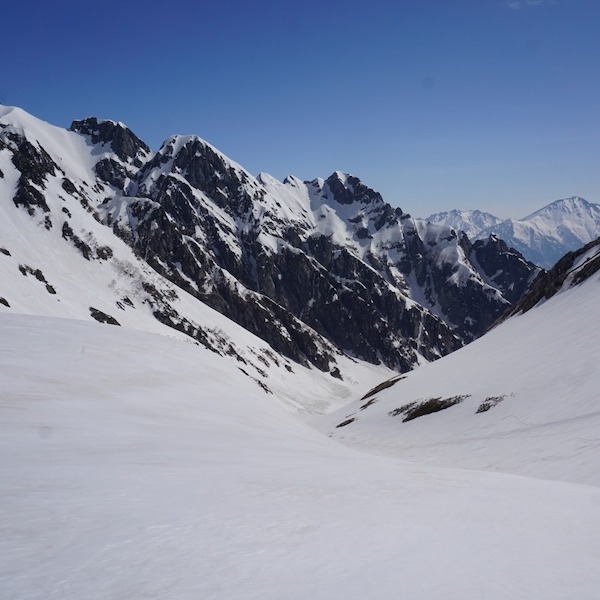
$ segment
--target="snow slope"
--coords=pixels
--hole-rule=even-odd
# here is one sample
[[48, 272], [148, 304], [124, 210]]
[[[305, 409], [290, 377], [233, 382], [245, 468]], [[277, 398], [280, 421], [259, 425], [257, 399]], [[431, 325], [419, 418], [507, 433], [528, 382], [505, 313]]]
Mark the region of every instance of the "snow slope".
[[397, 460], [360, 453], [331, 441], [304, 425], [240, 373], [233, 363], [196, 345], [142, 332], [84, 322], [0, 314], [0, 515], [0, 586], [2, 598], [58, 600], [245, 599], [417, 598], [436, 599], [596, 599], [600, 583], [599, 495], [598, 488], [493, 474], [413, 466]]
[[[429, 464], [464, 467], [600, 485], [600, 351], [597, 341], [600, 335], [600, 273], [590, 267], [597, 264], [598, 245], [591, 245], [575, 261], [557, 293], [526, 313], [512, 317], [472, 344], [434, 363], [425, 365], [392, 385], [319, 421], [318, 426], [338, 440], [361, 449]], [[573, 287], [585, 269], [592, 275]]]

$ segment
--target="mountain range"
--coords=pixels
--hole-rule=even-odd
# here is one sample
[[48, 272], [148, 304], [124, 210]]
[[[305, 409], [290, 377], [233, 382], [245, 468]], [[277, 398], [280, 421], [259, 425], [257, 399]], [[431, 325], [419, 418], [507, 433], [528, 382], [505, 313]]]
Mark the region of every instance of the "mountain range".
[[566, 253], [577, 249], [600, 236], [600, 205], [591, 203], [582, 198], [576, 196], [555, 201], [527, 216], [519, 220], [511, 219], [502, 220], [495, 216], [478, 210], [454, 210], [447, 212], [436, 213], [428, 217], [427, 221], [434, 223], [442, 223], [463, 231], [473, 240], [485, 239], [491, 235], [501, 238], [511, 247], [516, 249], [530, 261], [546, 269], [550, 268]]
[[305, 182], [291, 176], [280, 182], [265, 173], [255, 177], [197, 136], [171, 136], [155, 153], [122, 123], [92, 117], [74, 122], [69, 131], [48, 124], [14, 107], [0, 109], [0, 191], [3, 200], [2, 243], [5, 259], [1, 261], [3, 310], [44, 311], [48, 314], [130, 324], [151, 317], [221, 352], [228, 344], [199, 323], [196, 312], [209, 306], [266, 341], [275, 352], [290, 360], [340, 377], [340, 355], [403, 371], [451, 352], [483, 333], [519, 296], [538, 273], [536, 267], [495, 238], [475, 244], [448, 226], [420, 221], [392, 206], [356, 177], [340, 172]]

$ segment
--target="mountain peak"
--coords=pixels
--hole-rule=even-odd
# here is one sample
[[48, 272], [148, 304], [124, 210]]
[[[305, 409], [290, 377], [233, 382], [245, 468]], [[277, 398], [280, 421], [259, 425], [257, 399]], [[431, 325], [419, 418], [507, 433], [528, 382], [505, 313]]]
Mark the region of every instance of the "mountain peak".
[[[289, 176], [282, 184], [262, 173], [260, 180], [197, 135], [175, 135], [168, 138], [158, 152], [145, 156], [141, 142], [121, 123], [91, 117], [74, 123], [71, 132], [40, 124], [31, 117], [30, 145], [15, 142], [0, 154], [0, 166], [9, 176], [0, 179], [0, 186], [18, 184], [11, 203], [6, 201], [6, 210], [28, 211], [33, 226], [54, 237], [59, 249], [68, 244], [86, 260], [105, 261], [123, 241], [140, 262], [263, 339], [286, 358], [335, 373], [336, 349], [375, 364], [382, 363], [406, 371], [423, 360], [432, 360], [455, 349], [483, 331], [496, 318], [507, 302], [499, 288], [484, 283], [482, 269], [470, 262], [465, 253], [466, 244], [448, 227], [414, 222], [354, 176], [341, 170], [307, 184]], [[176, 329], [200, 335], [182, 315], [167, 306], [169, 298], [152, 298], [166, 306], [156, 317]], [[17, 279], [44, 270], [54, 279], [52, 264], [41, 262], [17, 273]], [[113, 318], [114, 306], [97, 306], [90, 303], [94, 310], [121, 323], [126, 315]], [[125, 313], [131, 306], [119, 298], [115, 307]], [[11, 131], [0, 130], [0, 139], [11, 139]], [[7, 252], [17, 252], [12, 242]], [[41, 170], [47, 152], [47, 166]]]
[[360, 179], [350, 174], [339, 171], [336, 171], [325, 180], [325, 184], [329, 189], [334, 199], [341, 204], [352, 204], [357, 202], [364, 204], [383, 203], [383, 199], [381, 195], [362, 183]]
[[574, 196], [552, 202], [524, 218], [519, 220], [509, 219], [479, 232], [476, 237], [481, 240], [493, 232], [506, 241], [508, 245], [520, 251], [527, 259], [544, 268], [549, 269], [564, 255], [597, 238], [600, 234], [600, 205], [591, 203], [580, 197]]
[[574, 196], [566, 198], [559, 199], [541, 208], [522, 219], [524, 221], [529, 220], [541, 215], [548, 215], [559, 212], [581, 216], [582, 211], [587, 212], [593, 209], [593, 205], [583, 198], [578, 196]]
[[115, 154], [122, 160], [135, 159], [141, 152], [143, 155], [150, 153], [150, 148], [125, 125], [121, 122], [110, 120], [105, 120], [94, 117], [88, 117], [81, 120], [73, 121], [70, 127], [71, 131], [90, 137], [92, 144], [109, 144], [112, 148]]

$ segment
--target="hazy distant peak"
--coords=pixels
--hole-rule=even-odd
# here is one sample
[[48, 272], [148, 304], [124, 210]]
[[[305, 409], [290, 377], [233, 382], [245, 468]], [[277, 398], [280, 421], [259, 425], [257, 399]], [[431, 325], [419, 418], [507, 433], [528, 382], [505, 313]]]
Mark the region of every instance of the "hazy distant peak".
[[473, 237], [477, 235], [483, 230], [502, 222], [502, 219], [490, 213], [479, 210], [465, 210], [453, 209], [453, 210], [435, 213], [429, 216], [426, 220], [432, 223], [441, 223], [465, 232], [469, 237]]
[[559, 212], [581, 216], [582, 212], [589, 212], [590, 210], [594, 210], [594, 206], [599, 207], [599, 205], [592, 204], [583, 198], [578, 196], [574, 196], [569, 198], [559, 199], [539, 209], [522, 219], [524, 221], [529, 220], [541, 215], [549, 215], [554, 212]]
[[503, 239], [511, 246], [517, 249], [529, 260], [547, 269], [551, 267], [566, 253], [577, 249], [600, 236], [600, 205], [591, 203], [577, 196], [558, 200], [549, 204], [520, 220], [509, 219], [482, 231], [476, 236], [480, 239], [492, 233]]

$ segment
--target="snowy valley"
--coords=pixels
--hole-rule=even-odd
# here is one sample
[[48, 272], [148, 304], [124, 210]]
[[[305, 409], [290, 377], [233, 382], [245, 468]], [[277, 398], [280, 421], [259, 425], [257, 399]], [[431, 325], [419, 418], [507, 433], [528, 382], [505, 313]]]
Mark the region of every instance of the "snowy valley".
[[421, 598], [595, 600], [600, 586], [600, 455], [599, 248], [598, 241], [570, 254], [545, 273], [495, 234], [474, 242], [452, 225], [415, 219], [394, 207], [354, 176], [340, 172], [310, 181], [255, 176], [196, 136], [172, 136], [155, 153], [121, 123], [90, 118], [74, 122], [70, 131], [54, 127], [16, 108], [0, 107], [0, 532], [0, 596], [13, 599], [306, 599]]

